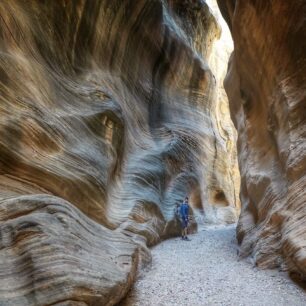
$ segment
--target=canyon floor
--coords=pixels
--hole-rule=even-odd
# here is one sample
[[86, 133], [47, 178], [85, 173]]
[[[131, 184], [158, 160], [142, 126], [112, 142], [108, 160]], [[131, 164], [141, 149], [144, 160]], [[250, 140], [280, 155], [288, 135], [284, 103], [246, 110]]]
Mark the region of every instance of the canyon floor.
[[306, 305], [306, 293], [283, 273], [273, 270], [260, 270], [252, 265], [251, 260], [239, 259], [237, 255], [237, 245], [235, 235], [235, 225], [228, 226], [208, 226], [200, 228], [198, 233], [190, 236], [191, 241], [183, 241], [178, 238], [167, 240], [152, 249], [152, 265], [141, 273], [138, 280], [124, 302], [119, 306], [188, 305], [196, 306], [201, 305], [243, 306], [284, 305], [289, 306]]

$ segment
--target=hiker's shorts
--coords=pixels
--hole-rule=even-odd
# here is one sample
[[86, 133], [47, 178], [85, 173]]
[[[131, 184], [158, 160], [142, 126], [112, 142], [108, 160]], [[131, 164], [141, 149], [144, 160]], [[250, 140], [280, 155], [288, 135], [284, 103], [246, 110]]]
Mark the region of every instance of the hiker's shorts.
[[187, 227], [188, 227], [188, 219], [183, 219], [182, 218], [181, 223], [183, 229]]

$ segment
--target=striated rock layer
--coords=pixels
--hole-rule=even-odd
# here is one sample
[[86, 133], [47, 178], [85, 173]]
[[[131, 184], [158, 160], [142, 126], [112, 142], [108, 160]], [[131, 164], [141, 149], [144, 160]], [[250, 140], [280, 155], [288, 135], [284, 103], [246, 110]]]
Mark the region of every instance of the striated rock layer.
[[[216, 137], [220, 137], [217, 146], [221, 143], [227, 150], [217, 148], [218, 159], [224, 163], [223, 168], [222, 166], [223, 171], [218, 170], [215, 175], [218, 175], [218, 181], [222, 182], [223, 189], [226, 190], [226, 194], [230, 194], [236, 204], [236, 215], [239, 215], [240, 211], [239, 190], [240, 192], [240, 175], [238, 166], [236, 145], [237, 139], [237, 132], [230, 118], [230, 115], [228, 99], [223, 85], [224, 79], [227, 73], [228, 62], [233, 49], [233, 43], [229, 29], [225, 21], [222, 17], [216, 0], [206, 0], [212, 10], [215, 17], [220, 25], [222, 30], [220, 38], [214, 43], [211, 54], [209, 58], [209, 65], [214, 75], [216, 82], [215, 98], [216, 100], [215, 109], [211, 117], [214, 120], [217, 127], [218, 133], [216, 133]], [[229, 208], [228, 206], [221, 209], [222, 203], [220, 199], [214, 204], [218, 206], [217, 215], [223, 215], [229, 217], [227, 212]], [[216, 190], [213, 194], [213, 196], [218, 199], [218, 194]], [[232, 180], [232, 184], [227, 183]], [[212, 196], [212, 201], [214, 200]]]
[[[240, 178], [231, 174], [235, 165], [234, 134], [228, 116], [219, 115], [218, 85], [207, 63], [214, 40], [220, 36], [220, 28], [204, 1], [147, 1], [97, 0], [17, 1], [5, 0], [0, 2], [0, 239], [0, 305], [112, 305], [119, 301], [129, 288], [135, 276], [138, 263], [143, 264], [151, 259], [147, 247], [169, 236], [178, 234], [179, 224], [174, 215], [174, 207], [186, 194], [190, 195], [192, 206], [205, 214], [208, 219], [223, 221], [235, 221], [239, 205], [235, 189]], [[221, 217], [216, 213], [219, 208], [228, 208]]]
[[238, 144], [239, 162], [242, 180], [241, 191], [242, 211], [237, 230], [242, 256], [252, 255], [256, 263], [262, 267], [281, 267], [306, 277], [306, 141], [306, 19], [306, 1], [242, 1], [218, 0], [219, 6], [230, 27], [234, 42], [234, 51], [231, 58], [227, 78], [225, 83], [230, 102], [231, 114], [239, 135]]

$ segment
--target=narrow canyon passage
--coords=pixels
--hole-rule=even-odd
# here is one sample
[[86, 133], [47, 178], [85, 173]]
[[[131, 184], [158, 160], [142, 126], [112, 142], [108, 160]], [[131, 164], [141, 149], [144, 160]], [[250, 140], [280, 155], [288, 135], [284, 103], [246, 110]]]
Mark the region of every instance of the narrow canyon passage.
[[[306, 305], [306, 294], [277, 270], [287, 271], [306, 281], [306, 1], [226, 0], [68, 0], [45, 1], [0, 0], [0, 306], [113, 306], [125, 300], [125, 305], [232, 305], [289, 305]], [[175, 238], [182, 232], [177, 209], [187, 195], [190, 201], [190, 230], [196, 232], [189, 242]], [[198, 215], [204, 223], [214, 227], [198, 227]], [[253, 263], [245, 259], [238, 261], [237, 244], [240, 258], [252, 258]]]
[[273, 270], [260, 270], [246, 260], [239, 260], [237, 254], [237, 245], [235, 235], [235, 225], [227, 226], [212, 226], [200, 228], [198, 233], [191, 236], [191, 241], [183, 241], [178, 238], [165, 241], [152, 249], [152, 264], [147, 271], [143, 271], [138, 280], [124, 302], [119, 306], [184, 305], [217, 305], [228, 306], [232, 305], [251, 306], [278, 305], [297, 306], [306, 304], [306, 297], [304, 292], [283, 273]]

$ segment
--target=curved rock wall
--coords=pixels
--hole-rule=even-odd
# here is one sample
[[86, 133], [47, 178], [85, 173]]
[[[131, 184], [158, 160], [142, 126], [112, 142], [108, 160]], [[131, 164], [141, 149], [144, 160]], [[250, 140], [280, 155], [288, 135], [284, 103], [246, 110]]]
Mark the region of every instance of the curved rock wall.
[[112, 305], [122, 298], [134, 279], [138, 264], [151, 260], [147, 247], [169, 236], [178, 234], [179, 225], [174, 216], [174, 207], [186, 194], [190, 195], [193, 207], [203, 211], [207, 218], [214, 218], [219, 205], [230, 208], [221, 221], [235, 220], [239, 203], [232, 190], [235, 184], [228, 168], [233, 167], [233, 147], [226, 144], [235, 142], [232, 132], [226, 133], [229, 118], [224, 120], [221, 128], [216, 112], [219, 108], [216, 81], [208, 65], [213, 42], [220, 34], [220, 28], [204, 1], [140, 1], [103, 0], [7, 1], [0, 2], [0, 177], [0, 224], [1, 228], [0, 269], [0, 301], [6, 305], [47, 305], [70, 303], [74, 305]]
[[235, 47], [231, 58], [225, 86], [229, 97], [231, 114], [239, 135], [238, 144], [239, 162], [242, 180], [241, 191], [242, 211], [238, 226], [238, 238], [241, 244], [241, 255], [252, 255], [256, 263], [262, 267], [281, 267], [306, 277], [306, 206], [306, 176], [306, 107], [306, 55], [306, 1], [243, 1], [219, 0], [218, 2], [223, 14], [231, 29]]
[[[216, 0], [209, 0], [207, 1], [222, 30], [220, 38], [214, 43], [211, 54], [209, 58], [209, 65], [214, 75], [216, 82], [216, 87], [215, 96], [216, 102], [214, 111], [211, 117], [214, 122], [218, 131], [215, 136], [220, 138], [217, 144], [217, 150], [218, 160], [224, 163], [222, 167], [223, 171], [217, 171], [219, 186], [222, 188], [212, 188], [211, 201], [219, 208], [216, 210], [217, 216], [229, 221], [234, 221], [233, 215], [239, 215], [240, 211], [240, 202], [239, 198], [240, 186], [240, 175], [238, 167], [236, 143], [237, 141], [237, 132], [230, 118], [229, 103], [223, 84], [223, 82], [227, 72], [228, 62], [233, 49], [233, 43], [229, 29], [225, 21], [222, 17], [219, 9]], [[233, 208], [226, 205], [226, 199], [222, 198], [222, 190], [226, 190], [227, 198], [231, 198], [230, 202], [236, 203], [235, 208], [236, 212], [230, 215], [228, 210]], [[221, 148], [218, 147], [222, 144]], [[231, 180], [231, 184], [228, 183]]]

